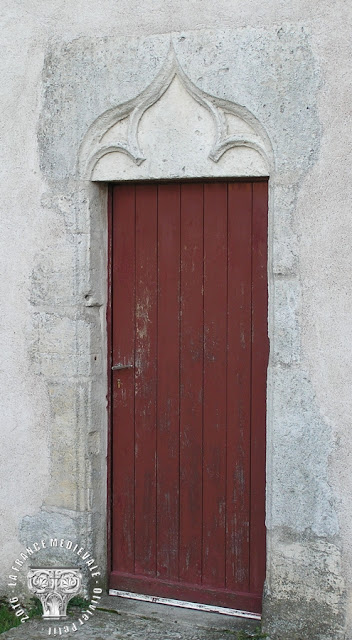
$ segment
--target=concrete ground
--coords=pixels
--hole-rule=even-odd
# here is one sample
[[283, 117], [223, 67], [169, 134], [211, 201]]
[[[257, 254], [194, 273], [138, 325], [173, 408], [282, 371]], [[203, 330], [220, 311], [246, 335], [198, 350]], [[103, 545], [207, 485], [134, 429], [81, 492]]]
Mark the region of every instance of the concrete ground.
[[[251, 633], [258, 626], [258, 622], [219, 614], [200, 612], [163, 605], [158, 605], [115, 597], [106, 596], [102, 600], [99, 610], [77, 632], [63, 633], [59, 634], [58, 627], [54, 636], [52, 630], [49, 636], [49, 625], [41, 619], [33, 619], [1, 635], [1, 640], [38, 640], [54, 637], [70, 637], [81, 638], [85, 640], [226, 640], [232, 639], [237, 640], [237, 633], [242, 630]], [[63, 629], [64, 623], [59, 625]], [[77, 621], [78, 616], [72, 619]]]

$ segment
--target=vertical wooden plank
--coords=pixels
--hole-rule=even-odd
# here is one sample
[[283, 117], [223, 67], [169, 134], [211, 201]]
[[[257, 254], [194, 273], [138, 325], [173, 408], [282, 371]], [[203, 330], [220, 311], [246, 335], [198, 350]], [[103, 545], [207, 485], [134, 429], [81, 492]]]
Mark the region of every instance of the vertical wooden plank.
[[136, 185], [136, 192], [136, 355], [135, 378], [135, 462], [136, 466], [135, 479], [135, 572], [155, 577], [156, 567], [156, 386], [157, 298], [157, 187], [153, 185]]
[[249, 529], [250, 507], [250, 450], [251, 336], [251, 302], [252, 184], [247, 182], [228, 183], [228, 358], [227, 381], [227, 515], [226, 519], [227, 539], [227, 559], [226, 586], [235, 591], [249, 591]]
[[225, 514], [226, 492], [226, 338], [227, 320], [226, 316], [227, 300], [227, 183], [205, 183], [204, 188], [204, 411], [203, 440], [203, 583], [220, 588], [225, 585]]
[[197, 584], [201, 582], [202, 553], [202, 416], [203, 394], [203, 184], [181, 184], [181, 334], [180, 357], [180, 558], [179, 571], [180, 579], [186, 582]]
[[261, 593], [265, 576], [265, 483], [266, 405], [266, 378], [269, 348], [267, 325], [267, 211], [268, 202], [267, 187], [266, 182], [253, 183], [252, 281], [252, 386], [251, 393], [252, 399], [251, 418], [251, 514], [250, 537], [250, 589], [252, 593]]
[[[112, 476], [112, 495], [113, 499], [112, 516], [112, 570], [127, 572], [134, 570], [134, 378], [133, 369], [112, 372], [112, 411], [113, 419], [112, 442], [113, 469]], [[113, 200], [113, 228], [112, 247], [113, 251], [112, 272], [112, 317], [113, 321], [112, 342], [112, 363], [134, 363], [134, 348], [135, 244], [135, 190], [133, 185], [114, 187]]]
[[157, 448], [157, 572], [158, 577], [178, 579], [179, 510], [179, 299], [180, 277], [180, 184], [166, 184], [158, 186], [158, 288], [159, 292], [158, 305], [158, 389], [157, 412], [158, 419]]

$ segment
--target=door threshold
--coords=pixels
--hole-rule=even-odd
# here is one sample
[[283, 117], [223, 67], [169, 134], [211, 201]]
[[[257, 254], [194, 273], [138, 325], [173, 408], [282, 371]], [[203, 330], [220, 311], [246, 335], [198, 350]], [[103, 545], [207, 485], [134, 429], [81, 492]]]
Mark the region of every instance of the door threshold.
[[189, 602], [142, 594], [113, 589], [109, 589], [109, 596], [116, 596], [140, 601], [149, 602], [156, 604], [162, 604], [177, 607], [212, 613], [216, 613], [224, 615], [261, 621], [261, 614], [244, 611], [211, 605]]

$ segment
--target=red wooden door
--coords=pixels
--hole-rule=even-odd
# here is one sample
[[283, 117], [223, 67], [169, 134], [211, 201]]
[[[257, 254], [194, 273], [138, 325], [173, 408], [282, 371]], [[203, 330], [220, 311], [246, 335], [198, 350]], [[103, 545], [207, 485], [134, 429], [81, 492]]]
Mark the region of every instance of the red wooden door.
[[267, 322], [267, 182], [184, 183], [115, 185], [112, 192], [112, 477], [111, 588], [259, 612], [265, 572], [265, 440], [266, 372], [268, 353]]

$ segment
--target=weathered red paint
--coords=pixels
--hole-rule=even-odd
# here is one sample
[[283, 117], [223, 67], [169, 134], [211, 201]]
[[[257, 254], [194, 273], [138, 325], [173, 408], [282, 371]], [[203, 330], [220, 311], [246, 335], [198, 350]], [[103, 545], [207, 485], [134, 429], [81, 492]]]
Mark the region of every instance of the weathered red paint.
[[228, 495], [233, 496], [233, 500], [228, 500], [226, 519], [227, 528], [226, 573], [226, 586], [236, 591], [249, 591], [249, 562], [250, 558], [249, 537], [250, 509], [250, 450], [251, 428], [251, 283], [252, 208], [252, 183], [240, 182], [228, 184], [228, 324], [227, 329], [228, 339], [227, 384], [227, 413], [228, 425], [232, 422], [233, 428], [229, 428], [227, 434], [227, 487]]
[[135, 341], [134, 345], [135, 351], [135, 421], [133, 429], [135, 434], [134, 466], [135, 478], [135, 485], [130, 484], [130, 493], [135, 492], [135, 527], [124, 532], [124, 536], [134, 538], [135, 552], [135, 561], [134, 572], [155, 577], [156, 537], [156, 441], [157, 433], [156, 422], [157, 418], [156, 393], [157, 363], [157, 245], [157, 193], [154, 186], [135, 186], [136, 200], [136, 251], [135, 255], [136, 275], [136, 297], [135, 304], [136, 312]]
[[217, 587], [225, 588], [226, 513], [226, 390], [227, 350], [226, 346], [227, 334], [226, 328], [227, 322], [227, 183], [205, 183], [204, 188], [204, 343], [203, 360], [204, 364], [203, 407], [203, 527], [202, 545], [203, 551], [202, 565], [203, 583]]
[[[132, 535], [125, 533], [134, 530], [135, 508], [134, 497], [134, 470], [134, 374], [132, 369], [113, 371], [111, 384], [112, 394], [112, 466], [112, 564], [120, 571], [134, 572], [134, 540]], [[112, 263], [112, 363], [125, 363], [134, 362], [135, 302], [135, 195], [134, 190], [120, 190], [117, 199], [113, 193]], [[123, 465], [115, 462], [124, 460]]]
[[112, 196], [112, 363], [134, 364], [134, 368], [112, 372], [111, 560], [110, 587], [119, 589], [260, 612], [265, 569], [265, 407], [268, 349], [267, 326], [267, 182], [247, 182], [132, 184], [114, 186]]
[[180, 327], [180, 529], [179, 552], [179, 576], [181, 581], [190, 584], [202, 584], [202, 548], [199, 542], [202, 538], [202, 520], [203, 506], [202, 467], [203, 417], [203, 185], [196, 183], [182, 184], [181, 195], [181, 285], [182, 289]]

